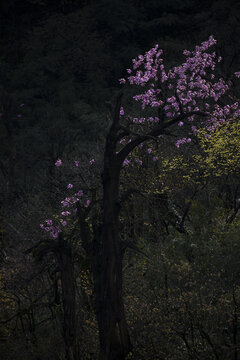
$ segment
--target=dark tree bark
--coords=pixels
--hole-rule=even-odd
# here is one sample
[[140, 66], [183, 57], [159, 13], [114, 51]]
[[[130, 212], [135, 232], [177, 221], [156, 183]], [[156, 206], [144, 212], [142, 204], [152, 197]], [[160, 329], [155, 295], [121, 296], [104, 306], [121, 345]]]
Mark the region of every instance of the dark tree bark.
[[[100, 232], [95, 242], [93, 272], [95, 283], [95, 289], [96, 311], [99, 329], [100, 349], [99, 360], [123, 360], [131, 349], [131, 343], [126, 322], [122, 292], [122, 256], [119, 239], [119, 212], [120, 208], [119, 199], [119, 183], [121, 164], [116, 155], [117, 136], [119, 121], [119, 115], [121, 96], [116, 107], [112, 126], [107, 137], [104, 158], [103, 183], [103, 220]], [[96, 247], [98, 247], [98, 258], [96, 255]]]
[[116, 195], [118, 194], [118, 176], [116, 169], [109, 169], [111, 174], [105, 172], [104, 185], [104, 220], [102, 232], [102, 258], [100, 278], [99, 294], [99, 305], [97, 310], [100, 335], [100, 360], [106, 359], [113, 360], [124, 359], [130, 350], [131, 346], [125, 317], [122, 293], [122, 256], [120, 248], [118, 233], [118, 215], [119, 209]]
[[131, 343], [125, 316], [122, 292], [122, 256], [119, 238], [119, 220], [120, 202], [119, 195], [120, 173], [123, 162], [132, 150], [141, 143], [150, 139], [157, 138], [161, 134], [165, 133], [166, 130], [180, 121], [194, 114], [203, 116], [207, 115], [205, 113], [193, 111], [188, 113], [183, 113], [166, 123], [162, 121], [146, 134], [144, 135], [133, 134], [133, 139], [117, 154], [117, 145], [120, 139], [131, 134], [130, 128], [123, 127], [120, 123], [120, 110], [122, 95], [120, 95], [117, 101], [112, 120], [112, 124], [107, 136], [106, 141], [104, 157], [104, 165], [102, 177], [103, 191], [103, 212], [102, 221], [99, 234], [95, 236], [93, 243], [92, 254], [92, 269], [95, 285], [95, 290], [96, 312], [99, 328], [100, 350], [99, 360], [124, 360], [126, 356], [131, 350]]
[[[83, 247], [90, 258], [94, 284], [95, 307], [99, 330], [100, 349], [99, 360], [124, 360], [132, 347], [125, 316], [124, 305], [122, 290], [123, 286], [122, 271], [122, 265], [123, 255], [119, 235], [119, 215], [121, 203], [119, 194], [120, 184], [120, 175], [122, 164], [131, 151], [141, 143], [153, 139], [157, 140], [159, 135], [167, 133], [167, 129], [178, 123], [180, 121], [193, 115], [207, 116], [205, 112], [193, 111], [181, 114], [171, 120], [166, 122], [162, 121], [158, 124], [146, 134], [140, 134], [132, 133], [130, 127], [126, 127], [120, 124], [120, 110], [122, 95], [119, 95], [113, 115], [112, 124], [107, 135], [104, 156], [104, 163], [102, 176], [103, 194], [103, 206], [98, 214], [92, 215], [92, 229], [91, 230], [86, 220], [91, 207], [84, 211], [79, 205], [78, 210], [80, 227], [80, 231]], [[117, 145], [122, 138], [131, 135], [134, 137], [117, 154]]]
[[62, 295], [63, 311], [63, 334], [65, 345], [65, 360], [78, 360], [77, 342], [76, 331], [76, 314], [75, 291], [75, 281], [73, 267], [72, 249], [70, 245], [60, 235], [56, 251], [56, 254], [60, 270], [61, 278]]
[[78, 353], [76, 326], [76, 305], [74, 267], [73, 262], [72, 247], [70, 243], [60, 234], [57, 240], [47, 240], [40, 242], [25, 252], [26, 254], [33, 253], [37, 260], [41, 260], [49, 253], [53, 253], [56, 258], [60, 273], [61, 280], [62, 298], [63, 315], [62, 332], [65, 344], [65, 360], [79, 360]]

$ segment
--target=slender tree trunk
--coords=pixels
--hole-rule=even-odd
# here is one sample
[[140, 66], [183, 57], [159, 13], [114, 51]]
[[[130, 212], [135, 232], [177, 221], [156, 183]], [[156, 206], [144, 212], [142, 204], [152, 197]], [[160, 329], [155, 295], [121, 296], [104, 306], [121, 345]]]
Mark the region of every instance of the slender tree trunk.
[[60, 238], [59, 243], [57, 256], [61, 274], [62, 295], [63, 309], [63, 335], [65, 343], [65, 347], [66, 351], [65, 358], [67, 360], [78, 360], [77, 348], [76, 325], [75, 285], [74, 281], [73, 262], [72, 255], [72, 251], [71, 247], [64, 239]]

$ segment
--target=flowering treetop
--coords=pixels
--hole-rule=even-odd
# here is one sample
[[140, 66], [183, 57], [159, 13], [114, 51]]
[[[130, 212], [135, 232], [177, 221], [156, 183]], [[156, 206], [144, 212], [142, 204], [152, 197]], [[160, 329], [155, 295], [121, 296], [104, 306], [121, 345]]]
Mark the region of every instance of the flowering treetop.
[[[61, 210], [59, 216], [54, 216], [54, 220], [50, 219], [45, 220], [44, 223], [40, 224], [40, 228], [41, 228], [48, 232], [51, 238], [58, 238], [59, 234], [63, 232], [63, 228], [71, 222], [71, 218], [76, 215], [79, 206], [86, 209], [90, 206], [91, 201], [88, 199], [88, 195], [84, 193], [83, 189], [79, 190], [76, 190], [74, 184], [69, 183], [66, 186], [67, 195], [65, 199], [61, 201]], [[64, 166], [63, 160], [59, 159], [55, 163], [55, 167], [60, 167]], [[74, 163], [75, 167], [79, 168], [79, 161], [75, 159]], [[89, 161], [90, 166], [94, 166], [95, 160], [93, 159]]]
[[[135, 118], [132, 120], [136, 124], [148, 123], [146, 124], [166, 123], [165, 128], [177, 122], [179, 126], [183, 126], [185, 121], [192, 122], [192, 133], [195, 134], [197, 129], [195, 122], [197, 116], [204, 116], [205, 120], [205, 124], [208, 130], [212, 131], [219, 125], [240, 114], [239, 106], [237, 102], [230, 105], [221, 106], [217, 103], [220, 97], [224, 95], [231, 85], [230, 81], [226, 82], [223, 78], [217, 78], [214, 73], [216, 66], [223, 58], [216, 56], [216, 52], [209, 52], [209, 48], [216, 44], [216, 40], [211, 35], [208, 40], [195, 47], [194, 51], [183, 50], [183, 54], [187, 57], [184, 63], [167, 71], [162, 57], [163, 51], [156, 46], [143, 55], [139, 55], [138, 58], [134, 59], [132, 69], [127, 69], [128, 77], [119, 80], [122, 85], [128, 82], [132, 85], [138, 85], [147, 89], [143, 92], [133, 97], [135, 101], [139, 101], [143, 111], [146, 107], [157, 108], [159, 116]], [[191, 137], [177, 140], [176, 147], [185, 142], [191, 142]], [[124, 115], [124, 110], [122, 107], [119, 115]], [[240, 77], [240, 72], [235, 72], [236, 77]]]
[[[128, 77], [120, 79], [120, 83], [141, 86], [144, 91], [132, 97], [135, 101], [140, 102], [143, 116], [133, 118], [125, 115], [124, 108], [119, 105], [119, 111], [113, 120], [109, 135], [113, 134], [110, 141], [111, 157], [120, 170], [122, 165], [127, 165], [131, 162], [126, 158], [137, 146], [141, 148], [144, 141], [160, 138], [171, 127], [175, 125], [183, 127], [186, 123], [190, 124], [190, 128], [182, 139], [177, 140], [176, 144], [178, 148], [181, 144], [191, 142], [191, 136], [197, 133], [199, 127], [204, 127], [211, 133], [220, 125], [240, 115], [239, 102], [225, 105], [219, 104], [219, 99], [230, 89], [231, 81], [226, 82], [223, 78], [217, 78], [214, 72], [217, 64], [222, 60], [214, 51], [210, 53], [209, 49], [216, 44], [216, 40], [211, 35], [208, 40], [198, 46], [192, 51], [184, 50], [183, 53], [187, 60], [180, 65], [166, 71], [162, 56], [163, 52], [157, 45], [143, 55], [139, 55], [133, 62], [132, 69], [127, 69]], [[57, 238], [63, 227], [67, 225], [68, 217], [75, 213], [79, 209], [80, 204], [86, 208], [90, 206], [90, 200], [85, 197], [82, 190], [74, 191], [74, 186], [70, 183], [65, 187], [75, 192], [64, 199], [61, 203], [63, 209], [58, 224], [54, 225], [52, 220], [46, 220], [45, 224], [41, 224], [41, 228], [45, 229], [53, 238]], [[62, 164], [62, 160], [58, 159], [55, 164], [59, 168]], [[147, 147], [147, 154], [153, 153], [151, 147]], [[138, 166], [142, 166], [142, 160], [137, 159]], [[89, 162], [91, 166], [96, 162], [93, 158]], [[75, 161], [75, 166], [79, 168], [79, 161]], [[148, 116], [149, 108], [154, 115]], [[240, 72], [236, 72], [235, 76], [240, 78]], [[157, 161], [158, 157], [154, 156], [152, 161]], [[109, 161], [105, 162], [109, 165]]]

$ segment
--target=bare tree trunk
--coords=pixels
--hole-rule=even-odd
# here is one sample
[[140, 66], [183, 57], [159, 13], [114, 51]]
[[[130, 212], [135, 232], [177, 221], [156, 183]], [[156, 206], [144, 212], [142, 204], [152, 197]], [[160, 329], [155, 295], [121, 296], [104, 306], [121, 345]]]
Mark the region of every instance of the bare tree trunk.
[[100, 273], [95, 273], [96, 286], [97, 316], [99, 328], [100, 350], [99, 360], [123, 360], [129, 352], [131, 348], [130, 340], [125, 317], [122, 290], [122, 256], [119, 244], [118, 233], [118, 213], [117, 204], [115, 200], [116, 189], [110, 182], [115, 180], [108, 179], [105, 184], [105, 197], [104, 221], [101, 236], [101, 254]]
[[131, 344], [125, 316], [122, 292], [122, 255], [119, 240], [119, 212], [120, 208], [119, 199], [119, 183], [121, 164], [116, 161], [116, 150], [120, 103], [121, 97], [120, 97], [116, 107], [112, 126], [107, 137], [104, 158], [103, 183], [103, 222], [101, 228], [98, 267], [93, 271], [95, 283], [95, 289], [96, 311], [99, 329], [100, 349], [99, 360], [124, 360], [131, 349]]
[[57, 252], [58, 261], [60, 269], [61, 277], [62, 294], [63, 310], [63, 335], [65, 343], [65, 352], [66, 350], [65, 359], [68, 360], [78, 360], [77, 348], [76, 325], [76, 319], [75, 288], [73, 266], [72, 251], [71, 247], [64, 239], [60, 237], [59, 240]]

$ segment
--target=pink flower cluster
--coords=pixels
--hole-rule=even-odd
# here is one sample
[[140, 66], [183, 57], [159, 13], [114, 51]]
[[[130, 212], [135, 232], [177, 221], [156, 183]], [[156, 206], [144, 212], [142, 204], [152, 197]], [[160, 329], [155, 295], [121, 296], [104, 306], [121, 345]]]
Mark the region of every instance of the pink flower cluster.
[[[54, 226], [52, 220], [45, 220], [45, 224], [40, 224], [40, 228], [41, 228], [50, 233], [50, 236], [54, 238], [57, 238], [60, 232], [62, 232], [61, 227], [62, 226], [58, 225]], [[61, 224], [63, 226], [64, 226], [68, 223], [66, 221], [62, 221]]]
[[[73, 214], [77, 212], [76, 204], [80, 201], [83, 196], [83, 190], [78, 190], [74, 195], [66, 197], [65, 199], [61, 201], [61, 206], [63, 211], [61, 211], [61, 216], [58, 221], [56, 225], [53, 224], [53, 220], [49, 219], [50, 220], [45, 220], [44, 224], [40, 224], [40, 228], [44, 229], [45, 231], [49, 233], [52, 238], [57, 238], [59, 234], [63, 231], [63, 227], [64, 227], [69, 223], [62, 217], [68, 217]], [[55, 164], [58, 167], [62, 165], [63, 163], [61, 159], [58, 159]], [[84, 206], [87, 207], [90, 205], [90, 201], [88, 198], [85, 202]], [[73, 185], [72, 184], [68, 184], [66, 189], [72, 189]], [[78, 168], [79, 162], [75, 161], [75, 166], [77, 166]], [[91, 165], [95, 162], [93, 158], [90, 162]], [[68, 208], [68, 210], [64, 210], [64, 208]]]
[[184, 136], [184, 138], [177, 140], [176, 145], [179, 149], [179, 147], [180, 145], [186, 143], [190, 143], [191, 142], [191, 138], [185, 138]]
[[[184, 119], [190, 121], [194, 121], [203, 104], [207, 99], [211, 104], [205, 103], [204, 110], [206, 116], [206, 124], [209, 130], [214, 129], [229, 119], [240, 115], [239, 104], [235, 103], [231, 105], [223, 106], [216, 104], [220, 97], [224, 95], [231, 85], [231, 82], [226, 82], [223, 78], [215, 79], [214, 71], [217, 63], [221, 61], [221, 57], [217, 57], [215, 52], [209, 52], [209, 48], [216, 44], [216, 40], [211, 35], [208, 40], [202, 43], [201, 46], [196, 46], [193, 51], [184, 50], [183, 53], [186, 57], [186, 62], [167, 71], [162, 57], [163, 51], [159, 49], [157, 45], [149, 51], [133, 60], [133, 68], [126, 71], [130, 76], [119, 80], [122, 84], [128, 82], [132, 84], [143, 86], [149, 85], [145, 91], [133, 97], [134, 100], [141, 102], [142, 110], [147, 106], [154, 108], [160, 108], [162, 114], [161, 121], [168, 121], [184, 115]], [[138, 124], [159, 122], [159, 117], [133, 118], [133, 123]], [[190, 141], [183, 139], [177, 141], [176, 146]], [[184, 126], [183, 121], [179, 121], [177, 125]], [[235, 76], [240, 78], [240, 72], [236, 72]], [[121, 107], [121, 112], [123, 115], [124, 111]], [[195, 128], [194, 133], [197, 133]]]

